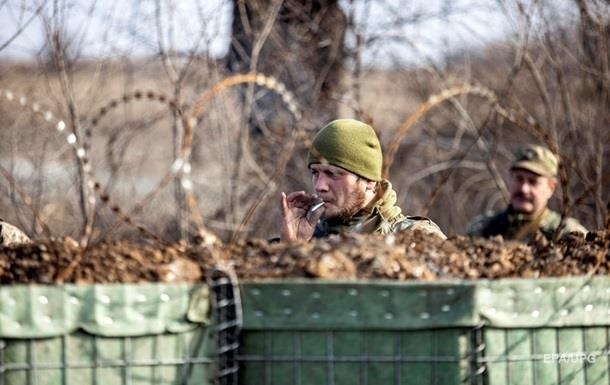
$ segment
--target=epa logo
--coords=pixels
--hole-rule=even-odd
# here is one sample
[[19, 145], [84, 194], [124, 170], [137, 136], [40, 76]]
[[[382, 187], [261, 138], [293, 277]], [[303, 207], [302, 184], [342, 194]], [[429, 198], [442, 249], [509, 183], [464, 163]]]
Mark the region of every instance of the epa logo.
[[588, 353], [554, 353], [550, 354], [543, 354], [543, 363], [587, 363], [591, 364], [595, 363], [599, 355], [600, 354]]

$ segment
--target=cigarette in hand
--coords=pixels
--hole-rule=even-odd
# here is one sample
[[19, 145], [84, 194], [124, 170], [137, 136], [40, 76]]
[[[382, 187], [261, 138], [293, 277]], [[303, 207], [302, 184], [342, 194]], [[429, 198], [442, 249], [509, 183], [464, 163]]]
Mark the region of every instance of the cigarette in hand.
[[326, 203], [323, 201], [318, 203], [317, 203], [310, 207], [306, 215], [307, 219], [311, 218], [311, 215], [316, 211], [322, 207]]

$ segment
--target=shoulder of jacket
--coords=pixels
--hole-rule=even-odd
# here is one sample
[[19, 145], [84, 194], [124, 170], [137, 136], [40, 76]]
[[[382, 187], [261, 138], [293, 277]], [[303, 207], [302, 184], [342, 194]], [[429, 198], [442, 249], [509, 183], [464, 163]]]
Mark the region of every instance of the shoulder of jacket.
[[563, 227], [561, 230], [561, 236], [567, 235], [567, 234], [576, 232], [577, 233], [581, 233], [585, 235], [590, 231], [576, 219], [572, 217], [567, 217], [564, 222]]
[[572, 217], [565, 217], [562, 224], [562, 218], [560, 213], [549, 209], [546, 213], [541, 224], [541, 230], [550, 238], [555, 231], [559, 230], [559, 239], [571, 233], [579, 233], [586, 235], [588, 231], [578, 220]]
[[438, 225], [429, 218], [422, 216], [405, 216], [402, 220], [397, 223], [394, 230], [396, 231], [413, 230], [420, 230], [429, 233], [435, 234], [444, 239], [447, 238]]
[[0, 244], [5, 246], [29, 243], [31, 242], [30, 238], [21, 230], [15, 226], [9, 223], [0, 220]]

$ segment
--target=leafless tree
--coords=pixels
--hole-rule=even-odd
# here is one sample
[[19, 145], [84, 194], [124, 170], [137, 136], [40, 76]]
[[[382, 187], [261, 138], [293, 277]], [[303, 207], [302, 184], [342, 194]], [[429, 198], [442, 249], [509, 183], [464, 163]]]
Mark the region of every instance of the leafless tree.
[[[337, 112], [337, 98], [342, 92], [342, 79], [345, 53], [344, 48], [344, 38], [346, 27], [346, 18], [337, 0], [301, 0], [251, 1], [235, 0], [233, 4], [232, 36], [227, 62], [228, 69], [233, 73], [259, 72], [275, 77], [293, 91], [300, 103], [305, 109], [304, 121], [300, 123], [311, 129], [335, 116]], [[267, 95], [260, 96], [256, 95], [251, 118], [252, 129], [265, 132], [274, 126], [283, 125], [281, 110], [277, 108], [277, 101]]]
[[[564, 214], [576, 216], [592, 229], [600, 227], [608, 214], [609, 114], [609, 9], [604, 0], [534, 1], [403, 2], [395, 0], [322, 0], [226, 1], [210, 12], [209, 2], [198, 0], [186, 12], [182, 1], [127, 2], [119, 15], [96, 0], [76, 2], [58, 1], [0, 2], [0, 9], [23, 9], [11, 33], [0, 38], [0, 56], [32, 26], [44, 26], [45, 47], [35, 46], [36, 62], [0, 59], [0, 177], [4, 178], [0, 195], [0, 215], [24, 226], [33, 235], [66, 234], [94, 240], [111, 237], [147, 236], [173, 240], [193, 235], [193, 222], [202, 221], [226, 239], [272, 235], [277, 226], [277, 190], [309, 189], [308, 175], [303, 165], [312, 131], [332, 118], [354, 116], [374, 125], [388, 156], [384, 169], [399, 193], [399, 203], [406, 213], [430, 215], [449, 235], [462, 233], [467, 222], [477, 214], [502, 207], [508, 199], [504, 183], [513, 148], [526, 141], [545, 143], [562, 156], [561, 190], [552, 204]], [[211, 55], [211, 41], [221, 33], [209, 26], [226, 14], [227, 57]], [[485, 26], [492, 20], [506, 32], [491, 39]], [[470, 46], [454, 39], [467, 36]], [[102, 14], [105, 24], [94, 28]], [[452, 33], [436, 38], [444, 29]]]

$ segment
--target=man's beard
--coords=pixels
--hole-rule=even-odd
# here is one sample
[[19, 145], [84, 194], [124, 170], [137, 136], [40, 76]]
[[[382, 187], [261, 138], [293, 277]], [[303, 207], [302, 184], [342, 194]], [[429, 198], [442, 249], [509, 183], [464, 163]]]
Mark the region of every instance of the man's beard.
[[340, 208], [337, 214], [326, 218], [329, 222], [345, 222], [351, 218], [356, 214], [364, 207], [365, 199], [365, 192], [359, 189], [355, 189], [347, 198], [345, 207]]

